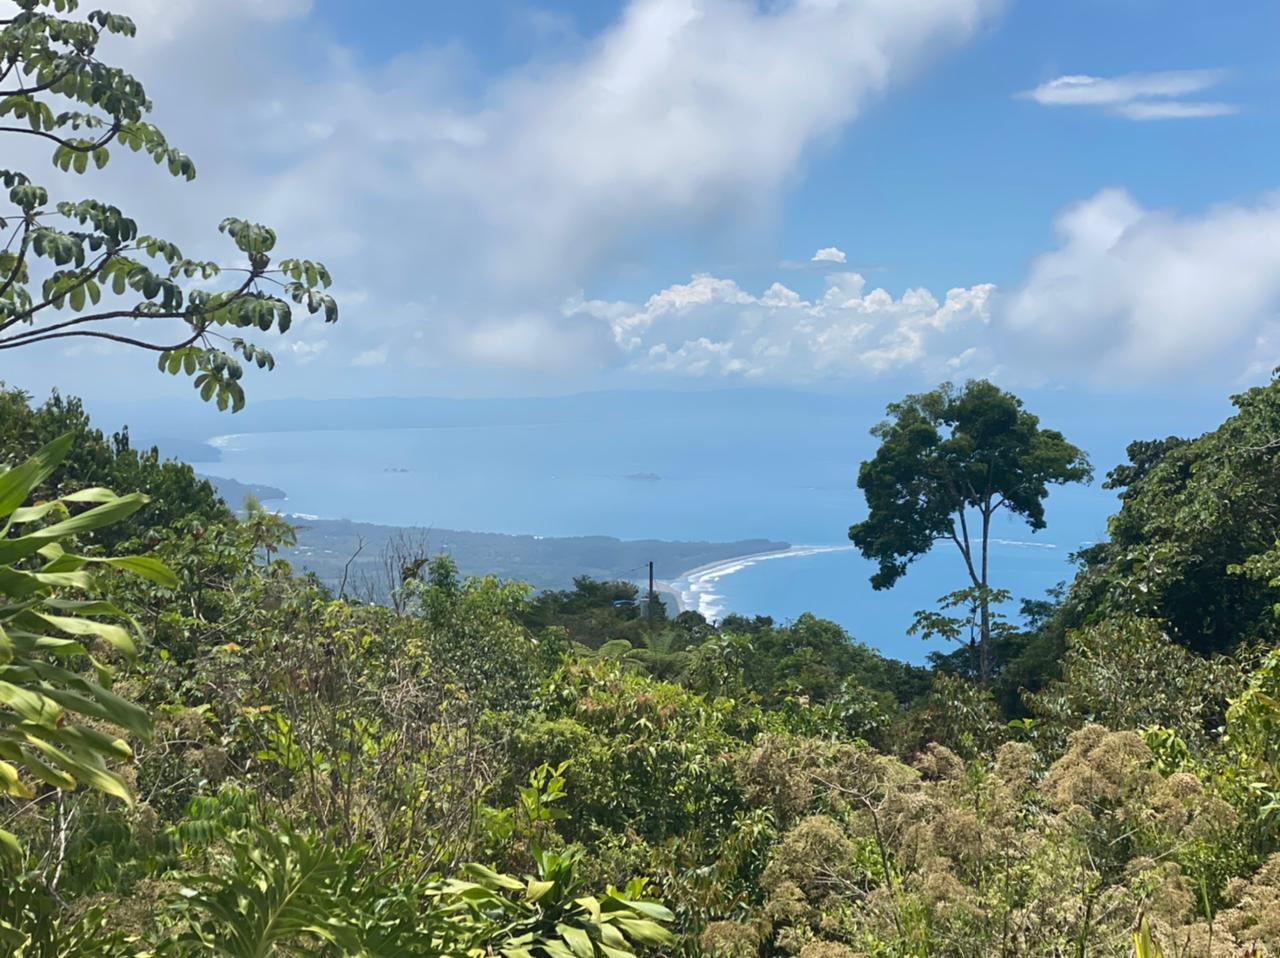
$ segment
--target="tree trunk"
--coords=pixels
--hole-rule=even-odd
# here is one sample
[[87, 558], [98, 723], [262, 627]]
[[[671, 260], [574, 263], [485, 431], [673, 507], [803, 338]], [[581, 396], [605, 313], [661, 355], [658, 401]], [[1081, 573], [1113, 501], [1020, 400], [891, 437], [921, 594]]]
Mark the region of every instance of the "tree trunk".
[[994, 654], [992, 646], [990, 605], [988, 590], [988, 558], [991, 511], [988, 504], [983, 509], [980, 597], [980, 677], [983, 685], [988, 685], [992, 679]]
[[981, 597], [980, 622], [980, 677], [983, 685], [988, 685], [991, 681], [993, 669], [993, 652], [991, 638], [989, 600], [985, 594]]

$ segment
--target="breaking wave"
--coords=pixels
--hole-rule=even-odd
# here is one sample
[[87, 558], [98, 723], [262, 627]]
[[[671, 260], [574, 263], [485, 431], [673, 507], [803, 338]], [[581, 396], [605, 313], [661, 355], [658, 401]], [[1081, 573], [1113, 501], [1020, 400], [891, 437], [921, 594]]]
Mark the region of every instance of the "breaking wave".
[[697, 611], [710, 621], [715, 621], [726, 612], [724, 594], [716, 589], [722, 579], [763, 562], [853, 550], [855, 546], [833, 546], [801, 545], [782, 550], [743, 556], [708, 564], [686, 572], [672, 582], [672, 586], [680, 595], [683, 606], [688, 609]]

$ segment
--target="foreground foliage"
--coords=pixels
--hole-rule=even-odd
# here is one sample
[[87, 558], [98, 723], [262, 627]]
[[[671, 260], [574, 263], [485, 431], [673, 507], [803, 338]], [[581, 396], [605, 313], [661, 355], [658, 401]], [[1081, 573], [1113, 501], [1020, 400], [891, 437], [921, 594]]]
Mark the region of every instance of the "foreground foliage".
[[[509, 958], [627, 958], [644, 954], [825, 958], [1008, 955], [1280, 956], [1280, 650], [1247, 638], [1229, 655], [1199, 655], [1153, 606], [1096, 609], [1081, 623], [1075, 596], [1094, 595], [1108, 565], [1089, 564], [1063, 603], [1049, 603], [1004, 638], [995, 682], [984, 686], [973, 661], [944, 655], [928, 670], [888, 661], [812, 615], [786, 624], [731, 616], [717, 626], [689, 613], [643, 622], [620, 585], [580, 580], [573, 591], [535, 598], [521, 584], [460, 577], [447, 557], [406, 561], [393, 608], [339, 599], [277, 558], [291, 530], [259, 508], [237, 519], [178, 468], [105, 442], [84, 426], [72, 436], [35, 449], [41, 429], [11, 430], [16, 467], [2, 474], [4, 629], [12, 646], [3, 740], [18, 750], [4, 815], [12, 863], [0, 884], [0, 941], [19, 956], [505, 955]], [[162, 527], [146, 521], [143, 497], [80, 490], [79, 468], [95, 483], [121, 475], [177, 491]], [[1049, 667], [1030, 668], [1028, 650], [1060, 641]], [[67, 419], [65, 403], [25, 423], [49, 428]], [[75, 765], [46, 761], [36, 740], [62, 750]]]

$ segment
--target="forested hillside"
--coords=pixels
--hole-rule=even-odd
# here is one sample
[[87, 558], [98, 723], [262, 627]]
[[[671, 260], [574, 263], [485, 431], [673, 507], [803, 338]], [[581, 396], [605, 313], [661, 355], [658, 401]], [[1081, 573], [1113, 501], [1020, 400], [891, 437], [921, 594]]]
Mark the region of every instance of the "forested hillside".
[[[392, 545], [380, 558], [386, 590], [364, 597], [294, 570], [281, 554], [296, 544], [296, 529], [256, 502], [236, 513], [188, 466], [95, 430], [80, 401], [0, 389], [0, 953], [27, 958], [358, 956], [441, 958], [693, 958], [975, 958], [989, 956], [1280, 957], [1280, 377], [1237, 396], [1235, 415], [1206, 436], [1136, 441], [1106, 482], [1120, 494], [1107, 541], [1082, 551], [1075, 579], [1049, 597], [1026, 597], [1016, 618], [988, 560], [991, 517], [1002, 510], [1040, 529], [1050, 485], [1085, 482], [1093, 469], [1083, 451], [985, 379], [906, 397], [874, 431], [883, 444], [857, 478], [871, 513], [849, 531], [887, 589], [935, 545], [957, 549], [961, 586], [918, 615], [914, 633], [954, 640], [924, 668], [888, 659], [828, 621], [644, 611], [634, 584], [579, 576], [571, 589], [541, 593], [510, 577], [461, 575], [449, 556]], [[101, 200], [59, 201], [24, 173], [5, 170], [0, 263], [0, 355], [38, 343], [103, 339], [154, 355], [163, 373], [188, 377], [200, 398], [230, 412], [245, 404], [244, 372], [274, 366], [261, 336], [288, 332], [296, 313], [337, 321], [327, 269], [313, 260], [274, 259], [275, 232], [232, 217], [221, 226], [241, 266], [192, 259]], [[185, 181], [196, 169], [147, 119], [152, 104], [138, 80], [98, 59], [99, 40], [133, 36], [133, 21], [62, 0], [20, 0], [0, 26], [1, 133], [53, 142], [53, 167], [80, 176], [125, 146]]]
[[[1137, 445], [1110, 481], [1124, 491], [1111, 542], [1082, 556], [1079, 577], [1057, 601], [1033, 605], [1027, 626], [1001, 633], [993, 680], [983, 685], [964, 646], [925, 669], [888, 661], [825, 621], [642, 616], [633, 585], [580, 579], [574, 590], [536, 595], [518, 582], [460, 577], [446, 557], [408, 568], [391, 607], [341, 600], [276, 557], [292, 530], [263, 510], [238, 520], [189, 469], [95, 434], [74, 400], [28, 411], [11, 393], [3, 428], [6, 596], [6, 879], [0, 892], [0, 933], [16, 955], [247, 954], [601, 954], [826, 955], [1129, 954], [1131, 929], [1142, 919], [1169, 955], [1270, 954], [1280, 949], [1280, 661], [1274, 645], [1277, 522], [1266, 498], [1279, 486], [1280, 382], [1244, 394], [1235, 418], [1195, 441]], [[125, 505], [92, 487], [149, 491]]]

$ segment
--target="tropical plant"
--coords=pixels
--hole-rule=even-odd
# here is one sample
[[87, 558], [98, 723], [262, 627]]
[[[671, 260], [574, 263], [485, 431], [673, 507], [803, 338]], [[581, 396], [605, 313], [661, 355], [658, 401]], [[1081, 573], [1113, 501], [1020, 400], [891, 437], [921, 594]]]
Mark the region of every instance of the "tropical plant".
[[645, 882], [636, 880], [620, 891], [610, 887], [601, 897], [589, 893], [579, 873], [580, 852], [534, 850], [535, 873], [522, 880], [476, 863], [463, 866], [460, 877], [401, 888], [389, 880], [387, 869], [369, 868], [367, 847], [351, 844], [340, 850], [330, 836], [297, 831], [281, 818], [226, 832], [219, 840], [221, 867], [193, 879], [173, 908], [180, 921], [173, 952], [236, 958], [261, 958], [329, 947], [337, 955], [462, 957], [488, 953], [514, 958], [633, 958], [638, 951], [668, 943], [671, 912], [644, 897]]
[[[85, 786], [131, 802], [129, 789], [108, 763], [128, 760], [133, 754], [125, 740], [107, 729], [121, 729], [138, 736], [147, 737], [152, 725], [146, 712], [109, 689], [112, 671], [95, 642], [131, 659], [135, 654], [136, 624], [114, 604], [92, 596], [97, 584], [94, 569], [105, 567], [140, 575], [162, 586], [177, 586], [177, 580], [163, 564], [150, 557], [86, 557], [69, 551], [75, 536], [99, 529], [133, 514], [148, 501], [138, 493], [120, 497], [106, 488], [92, 488], [26, 507], [21, 504], [69, 452], [72, 438], [69, 434], [49, 444], [24, 463], [0, 474], [0, 659], [0, 788], [9, 798], [37, 799], [33, 780], [63, 791]], [[0, 829], [0, 839], [10, 852], [20, 852], [16, 837]]]
[[644, 897], [646, 882], [636, 879], [621, 890], [609, 888], [603, 896], [590, 895], [579, 873], [580, 849], [560, 852], [534, 848], [535, 873], [522, 880], [473, 863], [464, 868], [465, 879], [447, 880], [429, 893], [439, 899], [443, 911], [455, 921], [461, 917], [474, 924], [479, 933], [474, 943], [509, 958], [633, 958], [637, 951], [666, 944], [672, 937], [664, 925], [675, 918], [667, 908]]
[[[204, 401], [215, 400], [220, 409], [238, 410], [244, 403], [241, 360], [265, 369], [275, 365], [270, 351], [244, 337], [254, 330], [287, 332], [295, 303], [333, 323], [338, 318], [337, 304], [325, 290], [332, 281], [323, 264], [288, 258], [271, 267], [276, 234], [269, 228], [229, 216], [219, 226], [246, 259], [235, 282], [224, 289], [190, 288], [191, 279], [207, 283], [226, 271], [217, 262], [188, 259], [172, 241], [141, 233], [138, 224], [117, 207], [95, 199], [51, 201], [51, 192], [21, 171], [2, 169], [0, 175], [11, 209], [0, 213], [0, 232], [9, 232], [0, 254], [0, 351], [70, 338], [91, 338], [156, 352], [161, 370], [189, 375]], [[52, 141], [56, 169], [79, 174], [108, 164], [114, 143], [145, 154], [176, 177], [194, 179], [195, 165], [145, 119], [153, 107], [142, 84], [129, 73], [98, 60], [98, 46], [104, 35], [134, 37], [137, 27], [127, 16], [96, 10], [79, 20], [63, 16], [77, 11], [79, 0], [17, 0], [18, 13], [0, 22], [0, 119], [12, 119], [0, 132]], [[76, 109], [57, 109], [66, 100]]]
[[47, 890], [36, 881], [24, 877], [19, 880], [0, 882], [0, 944], [10, 958], [120, 958], [133, 953], [128, 947], [125, 936], [110, 928], [106, 907], [99, 905], [89, 907], [77, 914], [69, 914]]
[[1165, 958], [1165, 952], [1154, 938], [1151, 931], [1149, 923], [1143, 916], [1133, 934], [1133, 958]]
[[149, 507], [122, 521], [94, 532], [87, 541], [110, 550], [125, 547], [129, 540], [140, 539], [149, 543], [169, 529], [184, 522], [197, 521], [208, 524], [229, 519], [232, 515], [211, 484], [197, 476], [190, 465], [172, 459], [164, 460], [157, 449], [135, 448], [127, 427], [111, 435], [94, 427], [80, 399], [54, 392], [37, 406], [24, 391], [0, 387], [0, 462], [21, 462], [50, 442], [70, 432], [74, 437], [71, 449], [50, 476], [31, 493], [35, 498], [48, 499], [91, 485], [142, 493], [150, 497]]
[[234, 958], [268, 958], [283, 946], [299, 946], [308, 942], [335, 946], [344, 954], [355, 954], [361, 951], [361, 935], [352, 911], [358, 888], [357, 872], [364, 856], [358, 846], [339, 851], [322, 839], [294, 831], [282, 820], [268, 826], [258, 825], [229, 834], [224, 840], [229, 856], [221, 871], [198, 876], [183, 892], [177, 908], [187, 921], [175, 944], [178, 952]]

